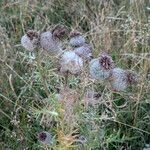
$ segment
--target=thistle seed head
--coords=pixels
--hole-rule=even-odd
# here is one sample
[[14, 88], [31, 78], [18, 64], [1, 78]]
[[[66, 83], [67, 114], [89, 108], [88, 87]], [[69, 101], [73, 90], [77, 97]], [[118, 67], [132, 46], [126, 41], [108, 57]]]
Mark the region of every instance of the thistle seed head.
[[138, 81], [138, 76], [135, 72], [128, 70], [126, 72], [126, 79], [127, 83], [131, 85], [132, 84], [136, 84]]
[[41, 143], [46, 144], [50, 144], [50, 143], [52, 139], [52, 135], [49, 133], [45, 131], [41, 132], [38, 134], [38, 139]]
[[88, 44], [84, 44], [83, 46], [75, 48], [74, 51], [76, 54], [85, 60], [91, 60], [93, 57], [92, 51], [93, 51], [91, 46]]
[[63, 38], [67, 35], [68, 35], [68, 29], [64, 26], [60, 25], [56, 25], [58, 26], [54, 27], [53, 31], [52, 29], [52, 34], [54, 38], [62, 39]]
[[124, 91], [127, 87], [126, 75], [126, 71], [120, 68], [116, 68], [112, 69], [112, 70], [110, 74], [110, 79], [111, 77], [110, 83], [113, 90], [118, 91]]
[[111, 56], [110, 56], [106, 53], [103, 52], [100, 56], [99, 61], [101, 68], [103, 68], [103, 70], [110, 70], [114, 68], [114, 61], [113, 61]]
[[23, 37], [22, 35], [21, 42], [22, 46], [27, 50], [29, 51], [33, 51], [37, 46], [39, 41], [39, 36], [37, 32], [33, 30], [29, 30]]
[[36, 39], [38, 39], [39, 36], [37, 32], [33, 30], [30, 30], [26, 33], [27, 35], [31, 41], [35, 38]]
[[77, 54], [76, 56], [75, 52], [71, 51], [66, 51], [61, 57], [60, 62], [61, 68], [61, 72], [65, 73], [65, 72], [69, 71], [68, 72], [75, 75], [77, 74], [81, 74], [80, 73], [83, 67], [83, 62], [82, 58], [80, 58]]
[[85, 38], [81, 35], [82, 34], [77, 31], [74, 31], [70, 33], [70, 42], [69, 42], [71, 46], [75, 47], [79, 47], [85, 44], [86, 40], [85, 42]]
[[98, 80], [102, 80], [107, 79], [110, 75], [111, 70], [113, 67], [113, 62], [110, 56], [106, 55], [101, 55], [100, 58], [94, 59], [90, 62], [89, 67], [90, 65], [90, 73], [92, 77]]
[[46, 32], [41, 33], [40, 38], [40, 44], [42, 48], [42, 49], [46, 51], [52, 55], [57, 55], [57, 54], [61, 53], [62, 49], [62, 46], [61, 41], [55, 38], [53, 38], [53, 36], [51, 32], [50, 31], [46, 31]]

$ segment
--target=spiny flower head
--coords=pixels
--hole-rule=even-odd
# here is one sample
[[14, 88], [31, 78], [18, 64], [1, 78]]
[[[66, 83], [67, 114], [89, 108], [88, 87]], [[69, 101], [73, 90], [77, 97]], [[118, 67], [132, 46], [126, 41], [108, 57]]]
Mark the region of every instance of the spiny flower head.
[[92, 77], [98, 80], [103, 80], [109, 77], [110, 75], [111, 69], [114, 68], [114, 63], [111, 57], [112, 56], [107, 55], [109, 54], [103, 53], [102, 53], [99, 58], [95, 59], [94, 59], [91, 61], [89, 67], [90, 65], [90, 73]]
[[43, 131], [44, 132], [40, 132], [38, 135], [38, 139], [41, 143], [46, 144], [50, 144], [51, 140], [52, 140], [52, 136], [49, 132]]
[[75, 47], [79, 47], [83, 45], [84, 43], [85, 45], [85, 39], [81, 34], [80, 32], [76, 31], [72, 31], [70, 34], [70, 42], [69, 42], [71, 46]]
[[40, 44], [43, 50], [46, 51], [52, 55], [56, 55], [60, 53], [61, 53], [62, 49], [62, 45], [61, 41], [57, 38], [53, 38], [53, 33], [52, 35], [51, 31], [48, 31], [41, 33], [40, 38]]
[[53, 31], [52, 29], [52, 34], [54, 38], [62, 39], [63, 38], [67, 35], [68, 35], [68, 29], [64, 26], [60, 25], [56, 25], [58, 26], [54, 27]]
[[126, 76], [127, 78], [126, 74], [126, 70], [124, 70], [120, 68], [115, 68], [113, 69], [112, 70], [110, 76], [110, 82], [111, 86], [114, 91], [124, 91], [127, 87], [127, 81], [126, 78], [127, 80]]
[[99, 58], [99, 62], [102, 69], [105, 70], [112, 70], [110, 69], [114, 68], [114, 63], [111, 56], [110, 57], [107, 53], [103, 52], [100, 56]]
[[128, 70], [126, 70], [126, 82], [131, 85], [132, 84], [134, 84], [138, 82], [138, 76], [135, 72]]
[[63, 53], [60, 60], [61, 69], [61, 73], [62, 72], [64, 73], [68, 71], [69, 72], [72, 74], [77, 75], [75, 74], [80, 74], [81, 71], [83, 67], [83, 62], [82, 58], [80, 58], [77, 54], [76, 56], [75, 52], [71, 51], [66, 51], [65, 53], [64, 51], [64, 55]]
[[27, 32], [23, 37], [22, 35], [21, 42], [22, 46], [27, 50], [29, 51], [33, 51], [37, 46], [39, 41], [39, 36], [37, 32], [38, 31], [31, 30], [27, 31]]
[[84, 44], [83, 46], [75, 48], [74, 51], [76, 54], [85, 60], [91, 60], [93, 57], [92, 51], [93, 51], [91, 46], [88, 44]]

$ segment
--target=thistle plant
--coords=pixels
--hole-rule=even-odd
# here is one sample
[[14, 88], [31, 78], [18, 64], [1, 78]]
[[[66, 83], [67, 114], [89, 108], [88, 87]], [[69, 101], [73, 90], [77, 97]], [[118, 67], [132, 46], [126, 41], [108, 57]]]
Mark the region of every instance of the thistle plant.
[[111, 75], [111, 81], [110, 79], [111, 86], [114, 91], [124, 91], [129, 85], [133, 85], [133, 84], [137, 83], [138, 79], [138, 77], [136, 73], [129, 70], [124, 70], [120, 68], [114, 68], [113, 70], [112, 68]]
[[90, 73], [91, 77], [98, 80], [102, 80], [107, 79], [110, 75], [111, 69], [115, 68], [114, 67], [114, 63], [111, 57], [112, 56], [110, 56], [106, 53], [103, 52], [100, 56], [101, 57], [91, 60], [91, 61], [89, 65]]
[[22, 35], [21, 42], [22, 46], [28, 51], [30, 52], [34, 51], [38, 44], [39, 40], [39, 36], [38, 32], [33, 30], [31, 30], [27, 31], [27, 32], [23, 37]]
[[59, 62], [61, 66], [60, 72], [61, 71], [63, 73], [69, 72], [69, 73], [74, 75], [78, 75], [80, 74], [82, 69], [83, 69], [83, 62], [82, 58], [79, 57], [75, 52], [71, 51], [67, 51], [63, 53], [61, 57]]
[[114, 68], [111, 72], [111, 81], [110, 81], [112, 89], [115, 91], [122, 91], [126, 89], [127, 87], [126, 77], [126, 73], [125, 70], [124, 70], [120, 68]]
[[62, 51], [62, 41], [61, 43], [62, 38], [63, 38], [67, 35], [68, 31], [67, 31], [66, 27], [62, 26], [57, 26], [53, 29], [51, 30], [53, 31], [48, 31], [41, 33], [40, 38], [40, 44], [43, 50], [43, 51], [47, 51], [50, 55], [57, 55], [61, 53]]
[[88, 44], [84, 43], [86, 44], [84, 44], [81, 46], [74, 49], [74, 52], [84, 60], [90, 61], [93, 57], [92, 51], [93, 51], [92, 47]]
[[76, 31], [72, 31], [70, 34], [70, 39], [69, 44], [74, 47], [79, 47], [85, 44], [85, 39], [80, 32]]
[[52, 140], [52, 136], [49, 132], [43, 131], [38, 134], [38, 139], [42, 144], [46, 145], [50, 144], [51, 140]]

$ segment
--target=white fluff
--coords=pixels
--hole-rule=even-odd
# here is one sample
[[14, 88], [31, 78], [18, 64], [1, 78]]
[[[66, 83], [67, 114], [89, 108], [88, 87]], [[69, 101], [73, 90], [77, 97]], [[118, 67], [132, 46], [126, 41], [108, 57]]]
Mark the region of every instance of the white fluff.
[[109, 77], [110, 75], [110, 70], [104, 70], [100, 64], [99, 61], [99, 59], [93, 59], [90, 63], [89, 65], [90, 73], [92, 77], [93, 78], [99, 80], [103, 80]]
[[74, 50], [76, 54], [86, 60], [90, 60], [92, 56], [92, 49], [90, 45], [88, 44], [84, 44], [83, 46], [75, 48]]
[[82, 58], [80, 58], [77, 54], [76, 56], [75, 52], [71, 51], [65, 51], [60, 60], [61, 70], [63, 72], [69, 71], [70, 73], [75, 74], [79, 74], [81, 71], [83, 67], [83, 62]]
[[62, 46], [60, 41], [58, 41], [58, 40], [53, 38], [52, 35], [53, 34], [49, 31], [45, 32], [40, 35], [40, 44], [44, 51], [45, 49], [47, 51], [51, 54], [58, 54], [62, 51], [61, 46]]
[[79, 35], [79, 36], [72, 37], [70, 40], [70, 42], [69, 42], [71, 46], [75, 47], [82, 46], [84, 43], [85, 45], [85, 38], [83, 36]]
[[127, 88], [126, 75], [126, 71], [120, 68], [114, 68], [113, 70], [112, 68], [111, 75], [111, 82], [110, 82], [113, 89], [114, 90], [119, 91], [123, 91]]
[[26, 35], [22, 36], [21, 41], [22, 46], [27, 50], [30, 51], [32, 51], [37, 47], [38, 39], [34, 37], [33, 40], [29, 40], [31, 39], [25, 34]]

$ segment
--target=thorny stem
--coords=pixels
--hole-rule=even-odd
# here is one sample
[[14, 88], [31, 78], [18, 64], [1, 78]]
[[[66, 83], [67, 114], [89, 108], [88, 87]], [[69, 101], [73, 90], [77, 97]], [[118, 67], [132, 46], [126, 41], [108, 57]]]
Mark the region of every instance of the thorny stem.
[[68, 80], [69, 72], [67, 72], [69, 71], [65, 72], [65, 86], [69, 85], [68, 84]]
[[50, 93], [48, 88], [47, 83], [44, 76], [43, 77], [43, 73], [41, 67], [41, 63], [40, 54], [38, 50], [37, 57], [37, 66], [41, 76], [43, 83], [44, 87], [47, 97], [49, 97]]

